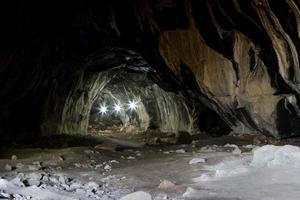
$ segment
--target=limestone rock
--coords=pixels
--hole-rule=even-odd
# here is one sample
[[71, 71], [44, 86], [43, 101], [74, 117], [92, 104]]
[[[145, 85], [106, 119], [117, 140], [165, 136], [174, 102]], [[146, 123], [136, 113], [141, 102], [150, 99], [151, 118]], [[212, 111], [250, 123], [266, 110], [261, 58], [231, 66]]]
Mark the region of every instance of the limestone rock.
[[160, 189], [169, 189], [175, 187], [176, 185], [172, 182], [168, 180], [165, 179], [161, 181], [158, 187]]

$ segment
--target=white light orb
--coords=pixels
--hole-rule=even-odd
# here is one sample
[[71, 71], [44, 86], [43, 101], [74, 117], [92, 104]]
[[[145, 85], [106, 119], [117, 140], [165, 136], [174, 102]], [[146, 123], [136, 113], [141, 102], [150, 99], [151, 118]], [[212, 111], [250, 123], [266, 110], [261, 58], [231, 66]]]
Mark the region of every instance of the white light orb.
[[130, 101], [129, 100], [128, 106], [130, 110], [136, 110], [137, 106], [137, 102], [134, 100]]
[[122, 105], [120, 103], [116, 103], [113, 108], [116, 113], [119, 113], [122, 109]]
[[99, 109], [99, 112], [103, 115], [107, 113], [108, 111], [108, 107], [104, 104], [102, 104]]

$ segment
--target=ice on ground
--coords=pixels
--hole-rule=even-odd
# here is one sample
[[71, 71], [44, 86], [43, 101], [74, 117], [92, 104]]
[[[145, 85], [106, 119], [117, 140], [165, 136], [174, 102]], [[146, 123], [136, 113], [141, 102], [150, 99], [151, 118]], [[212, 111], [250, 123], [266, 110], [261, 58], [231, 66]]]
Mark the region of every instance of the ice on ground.
[[266, 145], [261, 147], [253, 150], [253, 159], [250, 165], [254, 167], [274, 167], [279, 166], [296, 167], [300, 167], [300, 148], [295, 146], [290, 145], [280, 146], [268, 145]]
[[[267, 145], [253, 149], [253, 153], [244, 153], [237, 157], [232, 155], [231, 153], [223, 154], [223, 157], [218, 157], [215, 163], [206, 164], [202, 172], [201, 176], [194, 178], [195, 183], [188, 188], [187, 189], [183, 196], [186, 199], [230, 199], [253, 200], [271, 200], [298, 200], [300, 196], [299, 186], [300, 188], [300, 148], [295, 146], [288, 145], [284, 146], [279, 146]], [[218, 153], [210, 153], [214, 155]], [[207, 163], [209, 163], [209, 157]]]
[[146, 192], [142, 191], [136, 191], [138, 192], [131, 193], [121, 198], [120, 200], [152, 200], [152, 198], [150, 194]]

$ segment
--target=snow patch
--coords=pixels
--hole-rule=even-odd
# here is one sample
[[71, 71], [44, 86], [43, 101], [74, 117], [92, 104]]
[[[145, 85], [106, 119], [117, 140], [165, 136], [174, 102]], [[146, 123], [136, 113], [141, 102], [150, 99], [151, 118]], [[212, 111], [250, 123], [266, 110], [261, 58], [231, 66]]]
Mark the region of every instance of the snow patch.
[[275, 167], [279, 166], [292, 167], [300, 167], [300, 148], [295, 146], [290, 145], [280, 146], [269, 145], [265, 145], [265, 146], [260, 147], [253, 150], [253, 158], [251, 164], [250, 162], [250, 166], [259, 168], [262, 167]]

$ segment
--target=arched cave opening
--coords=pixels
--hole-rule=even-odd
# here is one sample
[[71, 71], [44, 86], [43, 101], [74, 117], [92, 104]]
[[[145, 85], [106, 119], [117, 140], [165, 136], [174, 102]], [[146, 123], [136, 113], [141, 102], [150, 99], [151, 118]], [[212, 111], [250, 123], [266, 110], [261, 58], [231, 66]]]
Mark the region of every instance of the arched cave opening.
[[[105, 76], [110, 77], [105, 86], [98, 91], [94, 98], [89, 115], [89, 124], [87, 133], [93, 135], [100, 135], [108, 137], [145, 142], [148, 144], [153, 144], [157, 141], [165, 141], [170, 144], [190, 142], [200, 134], [223, 135], [228, 134], [231, 130], [225, 122], [213, 111], [202, 103], [201, 100], [192, 98], [183, 91], [173, 91], [164, 89], [159, 85], [146, 73], [123, 69], [109, 70], [105, 72]], [[182, 134], [191, 137], [185, 141], [177, 141], [176, 138], [181, 137]]]

